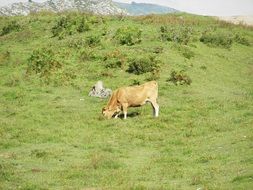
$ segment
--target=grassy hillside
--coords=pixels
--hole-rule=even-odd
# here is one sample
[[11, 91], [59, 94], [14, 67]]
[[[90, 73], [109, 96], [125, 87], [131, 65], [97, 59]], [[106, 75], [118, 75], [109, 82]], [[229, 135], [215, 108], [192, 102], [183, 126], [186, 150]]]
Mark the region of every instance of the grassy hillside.
[[[252, 134], [253, 117], [253, 32], [251, 27], [237, 26], [209, 18], [184, 14], [122, 18], [123, 17], [100, 17], [73, 13], [57, 14], [42, 13], [23, 17], [0, 17], [0, 175], [0, 189], [132, 189], [136, 190], [145, 189], [206, 189], [210, 190], [223, 189], [251, 189], [253, 185]], [[98, 80], [102, 80], [107, 88], [115, 89], [119, 87], [142, 83], [149, 80], [157, 80], [159, 84], [159, 94], [160, 116], [153, 119], [151, 105], [146, 105], [139, 108], [130, 108], [128, 120], [117, 119], [107, 120], [102, 117], [101, 110], [107, 100], [87, 96], [88, 92]]]

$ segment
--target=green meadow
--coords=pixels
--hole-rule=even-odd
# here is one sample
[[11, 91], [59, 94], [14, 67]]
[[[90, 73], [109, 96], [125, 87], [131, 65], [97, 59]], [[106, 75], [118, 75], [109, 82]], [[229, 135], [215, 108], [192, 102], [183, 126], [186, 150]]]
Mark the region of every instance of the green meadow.
[[[66, 189], [95, 190], [109, 189], [148, 190], [248, 190], [253, 188], [253, 27], [231, 24], [211, 18], [187, 14], [153, 15], [134, 17], [99, 16], [73, 13], [52, 14], [48, 12], [19, 17], [0, 17], [0, 189], [7, 190], [17, 189], [26, 190]], [[101, 110], [108, 100], [88, 96], [89, 91], [98, 80], [102, 80], [105, 87], [114, 90], [119, 87], [140, 84], [154, 79], [159, 83], [159, 96], [160, 114], [158, 118], [152, 117], [152, 108], [150, 104], [137, 108], [129, 108], [127, 120], [121, 118], [108, 120], [102, 117]]]

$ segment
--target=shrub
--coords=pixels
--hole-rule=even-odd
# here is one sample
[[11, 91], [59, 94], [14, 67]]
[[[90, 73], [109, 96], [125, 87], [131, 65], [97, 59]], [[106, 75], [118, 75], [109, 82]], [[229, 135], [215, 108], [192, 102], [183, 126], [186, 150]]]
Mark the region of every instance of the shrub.
[[205, 33], [201, 35], [200, 41], [205, 44], [216, 47], [228, 48], [227, 49], [231, 47], [233, 42], [233, 38], [231, 34], [229, 33], [224, 33], [216, 32], [214, 33]]
[[189, 47], [180, 45], [177, 47], [178, 51], [182, 54], [181, 55], [187, 59], [190, 59], [196, 55], [194, 53]]
[[186, 74], [184, 70], [177, 71], [173, 70], [172, 71], [170, 75], [170, 78], [166, 81], [172, 82], [176, 85], [181, 84], [179, 85], [183, 85], [185, 84], [190, 85], [192, 81], [190, 77]]
[[126, 45], [131, 46], [135, 44], [137, 44], [141, 42], [141, 33], [142, 33], [140, 29], [136, 27], [132, 27], [128, 26], [129, 27], [122, 27], [117, 30], [114, 36], [115, 39], [122, 45]]
[[108, 26], [104, 26], [102, 29], [101, 35], [104, 36], [108, 33]]
[[141, 83], [138, 79], [134, 79], [132, 83], [131, 82], [130, 86], [140, 85]]
[[86, 42], [88, 46], [93, 47], [98, 45], [99, 43], [100, 45], [101, 40], [101, 36], [100, 35], [96, 35], [92, 34], [94, 35], [90, 35], [86, 37]]
[[88, 20], [83, 17], [82, 17], [78, 23], [77, 26], [78, 24], [77, 28], [77, 32], [81, 33], [87, 31], [91, 30], [90, 29], [90, 25], [88, 21]]
[[14, 31], [20, 31], [21, 27], [16, 21], [11, 21], [11, 22], [7, 24], [7, 25], [3, 27], [1, 32], [0, 35], [1, 36], [8, 34]]
[[68, 43], [68, 47], [72, 48], [76, 48], [79, 49], [86, 46], [86, 41], [85, 40], [81, 38], [76, 38], [78, 39], [71, 39], [66, 43]]
[[159, 70], [159, 66], [158, 62], [155, 58], [154, 56], [140, 56], [142, 57], [137, 57], [133, 59], [130, 60], [130, 62], [129, 67], [127, 71], [130, 73], [133, 73], [138, 75], [141, 74], [154, 71], [157, 70]]
[[87, 49], [88, 48], [81, 50], [80, 55], [80, 61], [84, 62], [86, 61], [100, 59], [101, 57], [94, 52], [95, 51], [89, 48]]
[[234, 37], [235, 42], [236, 42], [243, 45], [248, 46], [250, 46], [250, 44], [249, 40], [240, 34], [237, 33]]
[[60, 38], [58, 39], [63, 39], [64, 36], [67, 30], [69, 30], [69, 29], [71, 25], [70, 18], [65, 16], [62, 17], [58, 20], [57, 20], [55, 25], [52, 27], [51, 31], [53, 35], [53, 37], [59, 36], [58, 37]]
[[82, 32], [89, 31], [90, 29], [90, 23], [87, 17], [83, 16], [76, 16], [73, 18], [69, 15], [67, 16], [63, 16], [57, 20], [56, 21], [55, 25], [52, 27], [51, 31], [53, 35], [53, 37], [59, 37], [57, 38], [62, 39], [67, 35], [71, 35], [78, 32], [80, 33]]
[[161, 32], [160, 39], [163, 41], [169, 41], [173, 42], [187, 45], [189, 43], [193, 36], [193, 31], [192, 27], [188, 27], [184, 26], [178, 27], [177, 28], [173, 27], [168, 28], [167, 26], [161, 26], [160, 29], [160, 34]]
[[92, 24], [101, 24], [105, 23], [105, 18], [100, 16], [93, 15], [89, 15], [89, 22]]
[[160, 78], [160, 70], [158, 69], [153, 69], [155, 70], [151, 71], [150, 76], [146, 78], [146, 81], [150, 81], [157, 80]]
[[40, 77], [47, 77], [54, 71], [60, 68], [61, 68], [61, 64], [57, 61], [54, 54], [51, 50], [43, 48], [43, 49], [33, 51], [33, 52], [29, 58], [28, 61], [27, 73], [34, 73], [39, 74]]
[[123, 68], [125, 65], [126, 60], [125, 55], [123, 55], [119, 50], [115, 50], [111, 52], [106, 54], [105, 58], [104, 56], [104, 61], [106, 61], [106, 63], [105, 67], [108, 68]]
[[166, 26], [161, 26], [160, 29], [160, 33], [161, 33], [160, 37], [162, 41], [168, 41], [169, 39], [168, 31], [168, 27]]
[[105, 66], [107, 68], [123, 68], [124, 66], [124, 61], [121, 60], [116, 58], [115, 58], [108, 60]]

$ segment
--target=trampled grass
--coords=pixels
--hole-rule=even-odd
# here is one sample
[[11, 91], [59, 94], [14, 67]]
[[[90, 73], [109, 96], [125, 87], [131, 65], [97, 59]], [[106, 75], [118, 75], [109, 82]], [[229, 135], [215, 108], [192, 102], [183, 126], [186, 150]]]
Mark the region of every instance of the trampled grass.
[[[102, 18], [88, 15], [91, 30], [79, 33], [74, 31], [71, 35], [63, 33], [63, 40], [53, 36], [51, 29], [62, 15], [35, 14], [27, 17], [0, 17], [0, 29], [15, 20], [22, 29], [0, 36], [0, 189], [161, 189], [251, 189], [253, 185], [252, 135], [253, 117], [253, 33], [251, 27], [236, 26], [204, 17], [182, 14], [128, 18], [106, 17]], [[107, 88], [115, 89], [138, 82], [143, 83], [151, 76], [150, 72], [138, 75], [127, 72], [129, 61], [139, 56], [151, 56], [155, 56], [159, 63], [158, 75], [160, 115], [157, 119], [152, 117], [151, 105], [129, 109], [129, 116], [127, 120], [117, 119], [107, 120], [102, 117], [101, 110], [108, 100], [90, 97], [86, 94], [98, 80], [102, 80]], [[29, 59], [35, 50], [40, 50], [44, 48], [52, 50], [54, 58], [61, 63], [62, 67], [55, 70], [50, 70], [48, 75], [42, 76], [38, 73], [27, 71]], [[249, 41], [249, 45], [241, 44], [234, 40], [230, 48], [204, 44], [199, 40], [204, 31], [215, 32], [220, 31], [228, 35], [239, 34]], [[160, 27], [165, 24], [168, 28], [182, 26], [192, 29], [189, 43], [183, 44], [172, 41], [161, 41]], [[120, 44], [114, 36], [118, 28], [127, 26], [136, 27], [142, 31], [141, 42], [129, 46]], [[168, 81], [172, 70], [183, 71], [192, 79], [191, 85], [176, 85]], [[92, 45], [86, 41], [92, 35], [98, 35], [101, 41]], [[122, 62], [120, 67], [107, 67], [108, 63], [112, 64], [118, 59]], [[75, 19], [80, 14], [64, 13]], [[42, 58], [42, 63], [47, 68], [49, 62]], [[185, 34], [176, 34], [183, 38]]]

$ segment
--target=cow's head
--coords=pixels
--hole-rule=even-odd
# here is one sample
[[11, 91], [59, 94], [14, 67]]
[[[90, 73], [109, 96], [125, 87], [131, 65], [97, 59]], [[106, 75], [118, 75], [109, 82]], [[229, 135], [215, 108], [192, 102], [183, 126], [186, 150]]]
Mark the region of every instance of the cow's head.
[[105, 107], [102, 109], [102, 113], [104, 117], [105, 116], [107, 119], [111, 119], [116, 113], [120, 112], [120, 110], [117, 106], [116, 108]]

